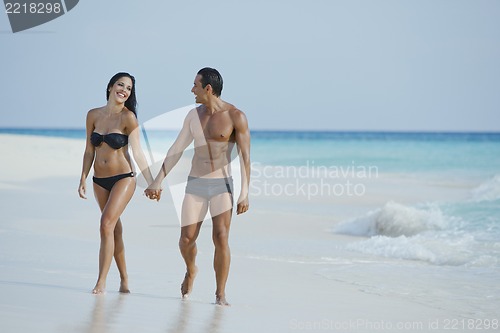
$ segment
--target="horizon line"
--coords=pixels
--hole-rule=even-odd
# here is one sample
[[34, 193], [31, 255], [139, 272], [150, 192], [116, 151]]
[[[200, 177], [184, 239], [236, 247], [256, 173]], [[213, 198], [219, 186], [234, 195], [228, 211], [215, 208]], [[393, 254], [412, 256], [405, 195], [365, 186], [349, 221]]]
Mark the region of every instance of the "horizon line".
[[[400, 133], [421, 134], [500, 134], [500, 130], [431, 130], [413, 129], [409, 130], [393, 129], [365, 129], [367, 130], [359, 129], [266, 129], [258, 128], [256, 129], [250, 129], [251, 132], [264, 132], [285, 133], [289, 133], [293, 132], [298, 133], [354, 133], [392, 133], [396, 134]], [[38, 130], [42, 131], [59, 130], [82, 131], [87, 130], [83, 127], [42, 127], [10, 126], [8, 127], [0, 126], [0, 131], [9, 130]], [[179, 129], [150, 129], [150, 131], [176, 131]]]

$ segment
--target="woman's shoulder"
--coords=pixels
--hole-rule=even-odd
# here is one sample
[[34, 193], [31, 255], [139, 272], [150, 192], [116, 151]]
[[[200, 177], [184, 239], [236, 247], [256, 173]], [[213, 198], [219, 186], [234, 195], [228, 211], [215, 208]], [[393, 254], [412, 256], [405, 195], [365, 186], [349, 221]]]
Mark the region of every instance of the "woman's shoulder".
[[103, 107], [97, 107], [99, 108], [94, 108], [89, 110], [87, 113], [87, 120], [96, 120], [102, 112]]
[[135, 114], [131, 111], [125, 107], [124, 107], [121, 113], [121, 117], [127, 122], [133, 121], [131, 122], [137, 122], [137, 119]]
[[95, 116], [99, 115], [102, 111], [104, 107], [99, 107], [91, 109], [87, 112], [88, 117], [89, 116]]
[[126, 108], [124, 108], [121, 113], [121, 121], [124, 126], [125, 130], [126, 133], [127, 131], [129, 135], [131, 131], [132, 131], [137, 128], [138, 124], [138, 121], [135, 114], [133, 112]]

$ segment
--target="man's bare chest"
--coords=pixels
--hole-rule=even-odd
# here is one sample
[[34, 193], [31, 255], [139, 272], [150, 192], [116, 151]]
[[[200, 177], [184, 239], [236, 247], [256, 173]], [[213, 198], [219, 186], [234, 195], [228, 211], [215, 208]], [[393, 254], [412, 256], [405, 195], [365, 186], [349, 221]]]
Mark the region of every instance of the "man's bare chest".
[[200, 115], [200, 121], [201, 133], [207, 141], [228, 141], [232, 140], [234, 129], [233, 123], [231, 119], [227, 114], [227, 112], [223, 112], [225, 113], [210, 115]]

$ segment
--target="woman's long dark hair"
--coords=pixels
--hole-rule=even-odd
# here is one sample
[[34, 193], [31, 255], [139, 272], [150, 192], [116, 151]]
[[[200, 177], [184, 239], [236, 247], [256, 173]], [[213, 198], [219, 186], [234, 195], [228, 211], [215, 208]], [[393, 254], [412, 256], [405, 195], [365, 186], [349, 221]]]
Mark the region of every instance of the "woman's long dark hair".
[[132, 83], [132, 88], [128, 98], [125, 102], [125, 106], [131, 111], [133, 112], [137, 119], [137, 103], [135, 91], [135, 79], [131, 74], [124, 72], [120, 72], [116, 74], [110, 79], [110, 80], [107, 86], [106, 93], [106, 98], [108, 101], [110, 92], [109, 91], [110, 89], [116, 82], [119, 79], [123, 77], [127, 77], [131, 79]]

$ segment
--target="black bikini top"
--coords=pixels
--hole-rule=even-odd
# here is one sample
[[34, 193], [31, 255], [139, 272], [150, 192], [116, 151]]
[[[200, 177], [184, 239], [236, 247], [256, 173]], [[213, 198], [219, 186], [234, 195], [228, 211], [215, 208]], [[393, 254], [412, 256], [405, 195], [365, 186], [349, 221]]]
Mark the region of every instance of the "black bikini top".
[[100, 134], [94, 131], [91, 135], [90, 140], [93, 145], [97, 147], [101, 145], [103, 141], [108, 144], [111, 148], [118, 149], [122, 148], [128, 144], [128, 136], [124, 134], [118, 133]]

